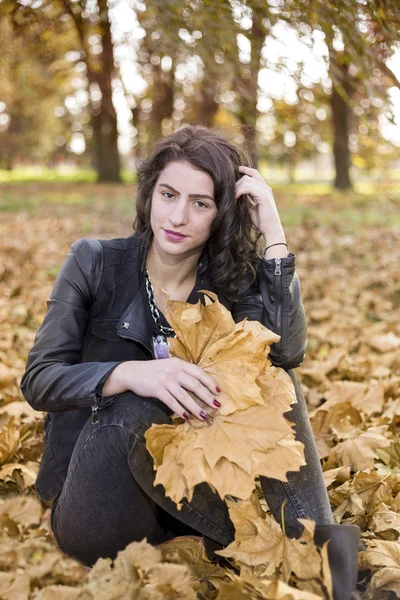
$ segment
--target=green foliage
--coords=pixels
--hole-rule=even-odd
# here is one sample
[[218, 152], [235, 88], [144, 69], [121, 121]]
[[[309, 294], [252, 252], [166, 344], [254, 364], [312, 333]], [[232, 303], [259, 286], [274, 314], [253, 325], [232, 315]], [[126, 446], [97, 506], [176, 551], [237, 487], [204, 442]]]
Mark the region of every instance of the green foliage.
[[55, 22], [57, 14], [53, 6], [50, 10], [34, 12], [30, 7], [15, 6], [14, 2], [6, 1], [0, 5], [1, 26], [0, 31], [0, 72], [2, 83], [0, 94], [0, 101], [4, 103], [3, 115], [7, 115], [9, 121], [0, 126], [0, 166], [9, 169], [13, 167], [15, 160], [22, 162], [47, 162], [52, 160], [57, 150], [55, 140], [65, 136], [66, 140], [71, 136], [70, 124], [56, 117], [54, 110], [62, 104], [66, 95], [73, 90], [71, 80], [73, 76], [70, 63], [64, 56], [71, 46], [71, 37], [67, 27], [62, 23]]
[[[296, 104], [273, 98], [271, 110], [260, 114], [257, 104], [257, 81], [261, 68], [273, 66], [278, 70], [288, 70], [284, 59], [275, 64], [262, 49], [265, 40], [275, 36], [274, 26], [283, 22], [296, 29], [302, 43], [313, 47], [315, 30], [322, 32], [329, 51], [329, 71], [333, 85], [351, 106], [350, 144], [354, 165], [370, 173], [383, 168], [396, 152], [382, 137], [377, 123], [381, 113], [392, 114], [386, 90], [391, 86], [400, 84], [386, 63], [399, 39], [400, 9], [393, 0], [364, 0], [328, 2], [324, 0], [186, 0], [182, 2], [149, 0], [139, 3], [127, 0], [127, 5], [135, 7], [137, 19], [145, 34], [138, 43], [137, 54], [138, 71], [148, 86], [143, 95], [124, 91], [132, 112], [132, 123], [136, 130], [134, 153], [138, 162], [146, 157], [152, 142], [185, 123], [202, 123], [209, 126], [215, 125], [237, 144], [257, 143], [258, 156], [287, 166], [291, 176], [299, 160], [312, 158], [333, 143], [330, 85], [305, 81], [303, 63], [292, 75], [298, 86]], [[74, 134], [82, 134], [86, 143], [86, 152], [74, 160], [88, 169], [98, 162], [99, 133], [111, 123], [101, 120], [113, 111], [111, 95], [94, 101], [87, 92], [89, 87], [98, 90], [104, 69], [118, 77], [118, 64], [114, 70], [112, 52], [104, 55], [106, 0], [44, 0], [40, 2], [4, 0], [0, 4], [1, 77], [0, 102], [5, 103], [9, 122], [0, 122], [0, 168], [12, 168], [15, 162], [36, 162], [51, 166], [72, 155], [67, 146]], [[80, 102], [72, 109], [65, 105], [66, 97], [77, 95], [79, 86]], [[239, 52], [238, 35], [248, 45], [249, 51], [246, 56]], [[287, 133], [295, 135], [295, 143], [288, 143]], [[111, 162], [111, 151], [102, 153]]]

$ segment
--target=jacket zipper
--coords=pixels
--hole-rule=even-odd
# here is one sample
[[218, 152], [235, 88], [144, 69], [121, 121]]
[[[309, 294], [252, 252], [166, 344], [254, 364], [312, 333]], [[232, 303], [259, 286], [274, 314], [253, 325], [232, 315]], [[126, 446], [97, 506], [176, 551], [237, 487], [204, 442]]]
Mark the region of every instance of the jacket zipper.
[[92, 410], [92, 424], [94, 424], [98, 422], [98, 412], [101, 408], [101, 397], [97, 392], [96, 394], [96, 398], [94, 403], [91, 408]]
[[97, 414], [100, 407], [100, 401], [98, 397], [96, 397], [96, 401], [95, 402], [92, 406], [92, 424], [94, 424], [98, 422], [98, 414]]
[[[96, 394], [96, 399], [91, 408], [92, 412], [92, 417], [91, 421], [93, 425], [94, 424], [98, 423], [98, 411], [102, 409], [101, 403], [102, 397], [98, 394]], [[154, 349], [152, 350], [140, 340], [136, 340], [133, 336], [129, 336], [121, 335], [120, 333], [120, 337], [127, 339], [136, 341], [142, 345], [148, 350], [149, 350], [153, 358], [155, 360]]]
[[[275, 268], [274, 275], [276, 276], [275, 283], [275, 299], [276, 303], [275, 324], [275, 331], [278, 335], [282, 336], [282, 308], [281, 304], [283, 296], [282, 284], [281, 258], [275, 258]], [[275, 344], [277, 352], [281, 352], [281, 340]]]

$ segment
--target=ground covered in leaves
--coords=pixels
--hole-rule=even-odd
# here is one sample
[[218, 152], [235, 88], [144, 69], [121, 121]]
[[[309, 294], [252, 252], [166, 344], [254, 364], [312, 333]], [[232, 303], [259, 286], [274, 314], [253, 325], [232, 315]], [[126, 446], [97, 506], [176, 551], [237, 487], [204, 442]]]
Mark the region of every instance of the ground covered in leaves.
[[[241, 571], [219, 567], [208, 562], [199, 543], [194, 540], [153, 548], [145, 543], [128, 545], [112, 566], [110, 559], [100, 559], [91, 571], [60, 552], [50, 534], [46, 508], [39, 500], [33, 487], [43, 448], [43, 413], [31, 410], [18, 389], [27, 354], [46, 309], [46, 302], [55, 277], [73, 241], [81, 237], [108, 238], [130, 235], [133, 212], [129, 187], [83, 185], [65, 188], [26, 184], [0, 187], [0, 220], [0, 598], [16, 600], [46, 599], [135, 598], [154, 600], [165, 598], [278, 598], [313, 600], [330, 597], [326, 587], [311, 584], [301, 592], [291, 587], [296, 579], [306, 578], [306, 563], [292, 559], [302, 554], [275, 529], [262, 502], [231, 507], [234, 524], [243, 537], [236, 551]], [[294, 252], [308, 321], [308, 344], [306, 360], [296, 373], [306, 398], [336, 522], [358, 524], [367, 550], [359, 553], [359, 588], [363, 600], [392, 600], [400, 596], [400, 363], [400, 236], [398, 199], [387, 195], [377, 199], [352, 195], [344, 197], [287, 196], [282, 192], [275, 194], [290, 250]], [[275, 562], [246, 564], [246, 543], [254, 547], [254, 530], [257, 534], [257, 550], [260, 556], [275, 556]], [[273, 582], [271, 563], [284, 574], [289, 563], [294, 569], [288, 590], [287, 575]], [[312, 523], [306, 523], [303, 545], [308, 546]], [[318, 559], [323, 569], [325, 559], [322, 554]]]

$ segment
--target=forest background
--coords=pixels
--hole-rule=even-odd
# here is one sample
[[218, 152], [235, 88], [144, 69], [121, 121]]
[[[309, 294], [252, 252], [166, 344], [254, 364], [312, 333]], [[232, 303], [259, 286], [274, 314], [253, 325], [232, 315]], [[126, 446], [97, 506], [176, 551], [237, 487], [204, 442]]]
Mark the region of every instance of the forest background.
[[[52, 285], [71, 243], [80, 237], [113, 238], [131, 234], [135, 206], [135, 170], [156, 140], [186, 123], [214, 126], [250, 152], [254, 164], [272, 187], [289, 246], [294, 253], [308, 322], [308, 344], [305, 362], [296, 372], [306, 398], [336, 521], [359, 524], [364, 538], [396, 544], [400, 529], [400, 363], [399, 274], [400, 222], [400, 8], [396, 0], [194, 0], [181, 2], [117, 0], [0, 0], [0, 499], [1, 539], [0, 582], [20, 598], [46, 598], [46, 589], [58, 584], [67, 587], [65, 598], [76, 598], [86, 574], [75, 561], [65, 558], [51, 539], [44, 505], [39, 504], [33, 486], [43, 449], [43, 413], [32, 411], [18, 388], [28, 352], [45, 312]], [[392, 557], [394, 573], [382, 575], [385, 567], [363, 558], [360, 586], [364, 599], [392, 600], [400, 596], [400, 559]]]

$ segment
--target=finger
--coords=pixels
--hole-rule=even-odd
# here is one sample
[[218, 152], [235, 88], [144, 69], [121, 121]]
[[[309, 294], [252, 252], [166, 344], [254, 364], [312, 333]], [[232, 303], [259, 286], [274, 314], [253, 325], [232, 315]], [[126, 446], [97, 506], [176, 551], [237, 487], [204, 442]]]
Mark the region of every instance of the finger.
[[187, 411], [184, 406], [181, 405], [176, 399], [167, 389], [163, 389], [158, 395], [159, 400], [167, 406], [175, 413], [179, 416], [185, 419], [189, 418]]
[[241, 196], [252, 192], [254, 184], [254, 180], [252, 183], [249, 179], [241, 179], [240, 181], [236, 182], [235, 187], [235, 199], [237, 199]]
[[218, 385], [214, 378], [205, 371], [200, 367], [191, 363], [184, 361], [184, 367], [183, 371], [191, 375], [197, 379], [205, 386], [210, 390], [211, 394], [220, 393], [219, 390]]
[[244, 175], [241, 179], [235, 182], [235, 189], [236, 191], [240, 189], [242, 194], [243, 193], [243, 189], [255, 190], [253, 189], [262, 190], [268, 188], [267, 184], [263, 180], [262, 182], [248, 176], [249, 175]]
[[251, 196], [254, 195], [254, 186], [248, 185], [250, 186], [242, 185], [241, 187], [236, 189], [235, 196], [236, 201], [239, 197], [247, 195], [247, 200], [249, 200], [252, 206], [255, 206], [259, 203]]
[[169, 392], [186, 411], [189, 411], [200, 420], [203, 421], [207, 418], [207, 414], [202, 407], [199, 406], [184, 389], [177, 383], [173, 383], [171, 382], [168, 387]]
[[266, 183], [257, 181], [247, 177], [237, 185], [235, 193], [235, 198], [238, 199], [238, 197], [246, 194], [252, 197], [253, 205], [259, 204], [263, 197], [264, 198], [271, 200], [273, 199], [272, 191]]
[[259, 180], [252, 178], [245, 174], [242, 178], [235, 183], [235, 196], [236, 200], [239, 196], [246, 194], [251, 194], [254, 196], [265, 196], [273, 200], [273, 193], [271, 188], [263, 179]]
[[216, 399], [214, 394], [196, 378], [189, 375], [183, 372], [178, 381], [180, 386], [187, 390], [192, 392], [201, 400], [212, 408], [217, 409], [221, 406], [220, 402]]
[[239, 171], [244, 173], [254, 178], [265, 182], [264, 178], [262, 176], [257, 169], [252, 168], [244, 165], [240, 165], [238, 169], [239, 169]]

